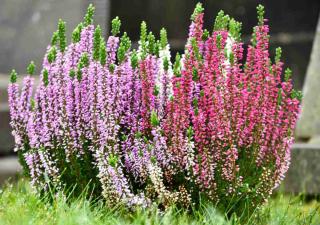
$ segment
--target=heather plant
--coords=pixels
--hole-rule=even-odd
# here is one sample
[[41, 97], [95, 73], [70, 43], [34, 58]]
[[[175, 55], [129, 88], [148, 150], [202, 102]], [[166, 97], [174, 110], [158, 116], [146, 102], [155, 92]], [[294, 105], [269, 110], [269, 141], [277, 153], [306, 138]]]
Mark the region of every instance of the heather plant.
[[112, 20], [111, 35], [105, 40], [101, 33], [101, 27], [93, 25], [94, 6], [90, 5], [82, 23], [75, 28], [72, 34], [72, 41], [68, 46], [66, 39], [66, 24], [61, 19], [46, 52], [40, 74], [40, 83], [33, 92], [35, 66], [32, 62], [28, 67], [21, 94], [17, 82], [17, 73], [12, 70], [11, 81], [8, 88], [12, 131], [15, 141], [15, 148], [25, 172], [30, 178], [32, 186], [41, 193], [48, 190], [77, 194], [85, 192], [97, 197], [103, 197], [108, 205], [122, 204], [130, 208], [149, 206], [153, 204], [166, 208], [172, 205], [188, 208], [198, 207], [201, 200], [213, 201], [217, 208], [229, 214], [235, 213], [239, 215], [246, 213], [250, 216], [262, 203], [266, 202], [274, 189], [280, 184], [290, 164], [290, 147], [293, 142], [293, 132], [300, 106], [301, 94], [292, 88], [291, 71], [287, 69], [282, 77], [281, 49], [277, 48], [274, 62], [269, 57], [269, 28], [264, 17], [264, 7], [258, 6], [258, 25], [254, 27], [252, 38], [244, 60], [244, 48], [241, 39], [241, 24], [221, 11], [216, 18], [212, 32], [203, 28], [203, 8], [199, 2], [192, 14], [188, 40], [183, 55], [177, 54], [173, 64], [165, 28], [161, 30], [159, 40], [148, 30], [145, 22], [141, 22], [141, 32], [138, 49], [132, 49], [130, 40], [125, 31], [120, 38], [121, 22], [118, 17]]

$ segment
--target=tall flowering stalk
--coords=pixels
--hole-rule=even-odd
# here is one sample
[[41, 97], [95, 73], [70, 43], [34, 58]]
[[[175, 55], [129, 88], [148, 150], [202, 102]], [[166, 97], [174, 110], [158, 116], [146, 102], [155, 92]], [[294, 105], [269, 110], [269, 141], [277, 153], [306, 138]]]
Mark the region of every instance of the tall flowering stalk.
[[71, 191], [76, 194], [89, 189], [91, 194], [104, 197], [107, 203], [111, 205], [122, 203], [130, 207], [147, 206], [155, 202], [166, 207], [175, 204], [186, 207], [199, 203], [200, 197], [209, 199], [223, 210], [240, 214], [246, 209], [250, 213], [268, 198], [284, 177], [290, 163], [290, 148], [293, 142], [293, 132], [300, 108], [301, 93], [292, 89], [291, 71], [287, 69], [282, 80], [281, 48], [277, 49], [274, 62], [269, 57], [269, 28], [264, 17], [264, 8], [258, 5], [258, 24], [254, 29], [251, 42], [244, 57], [244, 48], [240, 38], [241, 24], [220, 11], [216, 19], [212, 33], [203, 28], [203, 7], [198, 3], [192, 16], [188, 39], [183, 56], [177, 55], [173, 65], [165, 29], [161, 29], [159, 41], [148, 29], [145, 21], [141, 25], [141, 36], [138, 50], [131, 49], [131, 41], [125, 32], [119, 38], [121, 22], [117, 16], [112, 22], [111, 36], [104, 40], [100, 27], [93, 25], [94, 6], [90, 5], [83, 22], [76, 27], [72, 34], [72, 44], [66, 45], [65, 22], [60, 20], [44, 59], [40, 82], [33, 95], [33, 77], [35, 67], [33, 63], [29, 65], [21, 93], [17, 83], [17, 73], [13, 71], [8, 89], [12, 131], [16, 144], [14, 149], [18, 152], [22, 164], [34, 187], [42, 191], [52, 186], [56, 190]]

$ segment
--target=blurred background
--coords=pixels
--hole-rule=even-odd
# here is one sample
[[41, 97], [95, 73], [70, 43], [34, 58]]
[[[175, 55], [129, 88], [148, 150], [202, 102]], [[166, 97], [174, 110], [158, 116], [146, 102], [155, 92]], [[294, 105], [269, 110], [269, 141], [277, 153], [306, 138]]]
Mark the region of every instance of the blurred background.
[[302, 89], [307, 71], [312, 47], [316, 31], [320, 8], [320, 0], [268, 0], [262, 1], [244, 0], [130, 0], [4, 0], [0, 0], [0, 173], [11, 173], [9, 167], [17, 168], [17, 164], [12, 151], [13, 141], [10, 132], [6, 90], [11, 69], [15, 68], [19, 73], [24, 74], [26, 65], [33, 59], [40, 70], [42, 59], [52, 34], [56, 29], [57, 22], [60, 17], [67, 22], [68, 33], [70, 34], [74, 28], [82, 19], [89, 3], [93, 3], [96, 7], [96, 21], [104, 30], [104, 34], [108, 36], [110, 20], [118, 15], [122, 22], [121, 30], [126, 31], [134, 43], [138, 40], [141, 20], [146, 20], [148, 28], [158, 35], [162, 27], [167, 28], [169, 41], [174, 54], [183, 50], [187, 36], [190, 17], [197, 2], [202, 2], [205, 9], [205, 26], [208, 30], [212, 30], [215, 17], [221, 9], [243, 24], [242, 36], [246, 45], [249, 41], [253, 26], [257, 23], [256, 14], [256, 5], [261, 4], [265, 5], [266, 16], [269, 20], [271, 35], [271, 54], [273, 55], [276, 47], [281, 46], [283, 51], [283, 60], [286, 67], [290, 67], [293, 71], [294, 85], [297, 89]]

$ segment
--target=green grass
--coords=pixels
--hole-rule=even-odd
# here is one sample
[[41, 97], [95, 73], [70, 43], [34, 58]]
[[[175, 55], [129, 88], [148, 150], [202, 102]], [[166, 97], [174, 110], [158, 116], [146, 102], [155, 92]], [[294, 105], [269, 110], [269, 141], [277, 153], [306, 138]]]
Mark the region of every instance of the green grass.
[[[25, 181], [21, 180], [16, 184], [7, 184], [4, 188], [0, 189], [0, 225], [10, 225], [23, 224], [38, 225], [62, 224], [60, 225], [83, 224], [87, 225], [94, 224], [166, 224], [170, 225], [197, 224], [212, 224], [216, 225], [229, 224], [239, 224], [235, 218], [227, 220], [224, 215], [217, 212], [212, 205], [203, 206], [198, 210], [191, 213], [173, 208], [163, 212], [151, 207], [150, 209], [133, 212], [129, 212], [119, 207], [111, 209], [104, 206], [102, 202], [97, 202], [93, 203], [81, 198], [68, 201], [67, 198], [60, 195], [55, 196], [53, 200], [49, 202], [48, 198], [39, 198]], [[287, 196], [278, 194], [246, 223], [247, 224], [267, 224], [274, 225], [279, 224], [283, 225], [308, 224], [312, 224], [316, 225], [320, 224], [320, 203], [315, 200], [305, 202], [301, 196]]]

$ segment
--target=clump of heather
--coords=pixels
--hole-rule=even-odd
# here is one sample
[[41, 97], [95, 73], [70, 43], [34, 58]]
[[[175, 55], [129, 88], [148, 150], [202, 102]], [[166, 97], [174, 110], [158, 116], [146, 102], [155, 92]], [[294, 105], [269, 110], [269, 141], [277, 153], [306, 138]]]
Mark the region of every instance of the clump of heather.
[[171, 63], [170, 49], [165, 28], [161, 30], [159, 40], [148, 30], [145, 21], [141, 25], [141, 35], [138, 49], [132, 49], [130, 40], [126, 33], [120, 34], [121, 21], [116, 17], [112, 22], [111, 36], [105, 39], [101, 34], [101, 27], [93, 25], [94, 6], [90, 5], [84, 19], [73, 31], [71, 44], [67, 45], [65, 21], [60, 20], [44, 58], [39, 84], [33, 93], [35, 66], [32, 62], [28, 67], [21, 93], [17, 83], [17, 74], [14, 70], [11, 75], [11, 83], [8, 88], [12, 131], [16, 143], [15, 148], [26, 173], [30, 178], [32, 184], [40, 193], [49, 189], [68, 192], [78, 195], [85, 191], [92, 196], [103, 197], [108, 205], [123, 204], [131, 208], [157, 204], [163, 208], [174, 204], [183, 207], [198, 206], [201, 198], [213, 201], [217, 207], [226, 212], [241, 214], [245, 209], [248, 214], [265, 202], [284, 177], [290, 163], [290, 148], [293, 141], [293, 132], [299, 111], [301, 94], [292, 88], [291, 71], [286, 69], [282, 80], [281, 48], [276, 49], [275, 61], [269, 58], [269, 28], [264, 17], [264, 8], [258, 5], [258, 25], [254, 27], [251, 42], [244, 57], [244, 48], [240, 38], [241, 24], [220, 11], [216, 18], [213, 31], [203, 29], [203, 7], [198, 3], [191, 19], [188, 38], [184, 53], [176, 56], [175, 63]]

